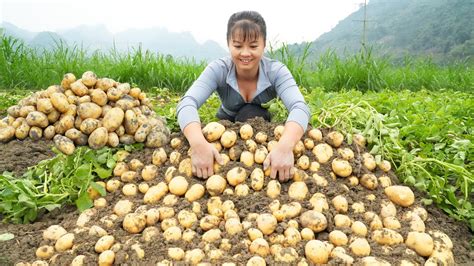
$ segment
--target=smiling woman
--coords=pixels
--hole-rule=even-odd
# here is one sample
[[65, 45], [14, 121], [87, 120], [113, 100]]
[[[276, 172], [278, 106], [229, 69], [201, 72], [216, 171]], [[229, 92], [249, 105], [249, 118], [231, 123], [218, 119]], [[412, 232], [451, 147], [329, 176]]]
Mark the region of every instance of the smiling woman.
[[283, 101], [289, 113], [282, 136], [279, 141], [266, 158], [264, 162], [264, 168], [271, 168], [270, 176], [275, 179], [278, 174], [280, 181], [287, 181], [290, 176], [290, 170], [294, 164], [293, 148], [306, 130], [310, 115], [309, 109], [292, 75], [286, 66], [280, 62], [267, 58], [263, 56], [266, 40], [266, 25], [264, 19], [257, 11], [243, 11], [234, 14], [229, 18], [227, 30], [227, 40], [230, 56], [225, 57], [211, 62], [182, 98], [177, 107], [178, 122], [192, 149], [191, 160], [194, 174], [200, 177], [206, 178], [213, 175], [213, 164], [215, 159], [218, 163], [222, 160], [216, 148], [208, 142], [202, 133], [198, 109], [215, 90], [222, 103], [217, 113], [217, 118], [233, 121], [244, 121], [250, 118], [258, 116], [270, 121], [269, 112], [260, 105], [278, 97]]

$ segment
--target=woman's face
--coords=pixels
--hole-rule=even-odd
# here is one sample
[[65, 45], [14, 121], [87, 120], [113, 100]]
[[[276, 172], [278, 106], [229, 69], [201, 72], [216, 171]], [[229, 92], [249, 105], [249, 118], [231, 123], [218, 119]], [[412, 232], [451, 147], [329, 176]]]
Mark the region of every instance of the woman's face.
[[237, 35], [237, 37], [231, 37], [228, 44], [231, 57], [233, 61], [236, 66], [237, 70], [242, 71], [247, 71], [254, 70], [258, 69], [259, 63], [262, 57], [264, 52], [265, 44], [262, 36], [260, 36], [256, 39], [252, 39], [248, 38], [245, 41]]

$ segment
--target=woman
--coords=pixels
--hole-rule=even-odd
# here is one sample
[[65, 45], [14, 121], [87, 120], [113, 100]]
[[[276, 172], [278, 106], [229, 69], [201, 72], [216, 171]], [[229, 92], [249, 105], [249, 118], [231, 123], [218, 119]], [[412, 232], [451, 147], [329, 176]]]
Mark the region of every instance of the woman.
[[269, 121], [270, 116], [267, 110], [263, 109], [260, 105], [276, 97], [280, 97], [289, 112], [282, 137], [268, 155], [263, 165], [265, 169], [271, 167], [270, 177], [274, 179], [278, 176], [281, 182], [289, 180], [290, 172], [294, 164], [293, 148], [303, 135], [306, 129], [310, 116], [310, 112], [298, 87], [287, 67], [278, 61], [263, 57], [266, 39], [266, 28], [265, 21], [259, 13], [254, 11], [244, 11], [233, 14], [229, 19], [227, 29], [227, 42], [231, 55], [211, 62], [182, 98], [177, 107], [178, 122], [192, 149], [191, 160], [194, 174], [205, 179], [213, 174], [213, 167], [214, 159], [220, 164], [222, 160], [216, 148], [204, 138], [197, 110], [216, 89], [222, 103], [217, 114], [218, 118], [233, 121], [244, 121], [251, 117], [260, 116]]

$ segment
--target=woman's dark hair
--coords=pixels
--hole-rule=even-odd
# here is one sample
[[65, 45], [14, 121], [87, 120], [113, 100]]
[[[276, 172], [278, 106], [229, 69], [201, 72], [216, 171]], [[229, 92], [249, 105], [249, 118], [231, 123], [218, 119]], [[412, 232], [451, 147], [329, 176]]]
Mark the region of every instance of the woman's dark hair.
[[257, 40], [261, 35], [263, 38], [265, 44], [266, 40], [266, 24], [262, 16], [258, 12], [254, 11], [243, 11], [232, 14], [229, 19], [227, 27], [227, 42], [229, 42], [231, 38], [234, 38], [238, 36], [243, 38], [242, 42], [243, 41], [250, 40]]

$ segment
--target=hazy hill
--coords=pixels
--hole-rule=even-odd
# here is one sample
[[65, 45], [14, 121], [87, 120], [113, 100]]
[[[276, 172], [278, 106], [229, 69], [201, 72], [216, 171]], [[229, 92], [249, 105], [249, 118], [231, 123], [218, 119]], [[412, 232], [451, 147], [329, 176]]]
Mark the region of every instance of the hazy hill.
[[170, 32], [163, 28], [133, 29], [120, 32], [114, 35], [108, 31], [104, 25], [88, 26], [84, 25], [58, 32], [32, 32], [19, 28], [12, 24], [4, 21], [0, 26], [5, 34], [19, 38], [32, 47], [50, 49], [54, 47], [62, 41], [68, 45], [79, 45], [91, 52], [99, 49], [105, 52], [115, 47], [118, 51], [126, 51], [136, 49], [141, 45], [141, 48], [167, 55], [184, 58], [193, 58], [196, 60], [211, 60], [226, 55], [227, 51], [216, 42], [212, 41], [208, 41], [200, 45], [189, 32], [179, 32], [181, 33]]
[[[378, 54], [389, 54], [394, 58], [401, 58], [407, 54], [418, 56], [430, 56], [437, 61], [441, 61], [470, 58], [474, 61], [474, 0], [453, 0], [449, 1], [443, 0], [370, 0], [366, 8], [367, 17], [366, 24], [366, 45], [373, 47]], [[360, 50], [363, 37], [364, 8], [363, 7], [338, 23], [338, 25], [329, 32], [322, 35], [313, 42], [311, 48], [312, 55], [316, 56], [330, 49], [334, 50], [341, 55], [345, 53], [350, 54]], [[292, 49], [301, 50], [305, 44], [291, 45]]]

